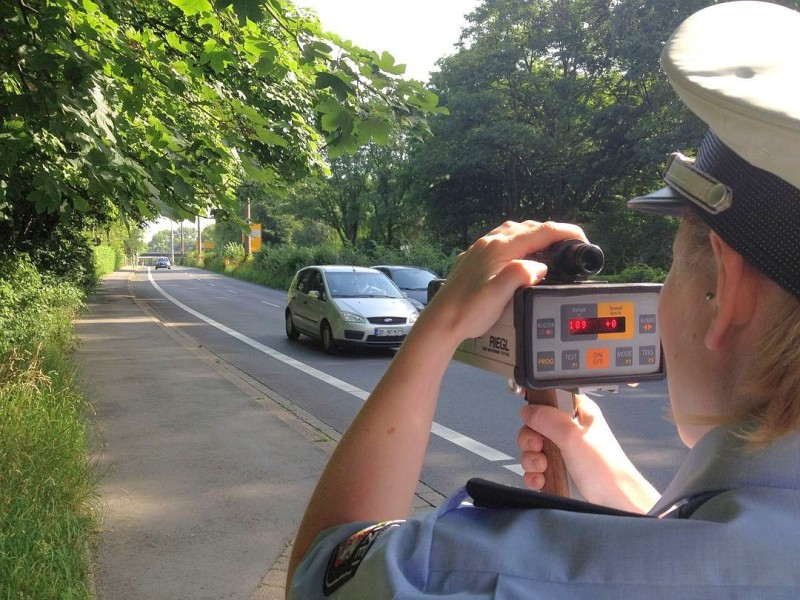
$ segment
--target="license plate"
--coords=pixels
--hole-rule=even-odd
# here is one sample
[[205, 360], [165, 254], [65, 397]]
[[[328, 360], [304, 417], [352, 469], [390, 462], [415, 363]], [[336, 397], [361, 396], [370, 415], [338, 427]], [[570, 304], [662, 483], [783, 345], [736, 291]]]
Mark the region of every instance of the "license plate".
[[400, 336], [404, 335], [404, 330], [401, 328], [375, 328], [375, 335], [379, 337]]

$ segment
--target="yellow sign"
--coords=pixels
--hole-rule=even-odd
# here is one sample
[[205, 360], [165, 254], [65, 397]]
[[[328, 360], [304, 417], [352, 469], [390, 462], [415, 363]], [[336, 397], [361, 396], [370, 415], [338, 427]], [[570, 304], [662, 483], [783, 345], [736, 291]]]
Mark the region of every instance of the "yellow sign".
[[250, 249], [251, 253], [255, 253], [261, 248], [262, 240], [262, 229], [261, 224], [250, 224], [251, 231], [250, 236]]

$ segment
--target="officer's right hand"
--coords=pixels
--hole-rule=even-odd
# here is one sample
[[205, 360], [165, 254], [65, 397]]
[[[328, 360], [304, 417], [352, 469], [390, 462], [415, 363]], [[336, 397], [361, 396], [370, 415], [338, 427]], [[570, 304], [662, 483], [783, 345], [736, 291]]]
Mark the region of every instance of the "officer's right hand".
[[518, 435], [525, 484], [534, 489], [540, 489], [544, 484], [544, 472], [547, 467], [547, 459], [542, 451], [543, 437], [550, 439], [561, 451], [567, 470], [576, 486], [586, 500], [623, 510], [645, 513], [653, 506], [660, 496], [652, 486], [638, 471], [625, 454], [609, 427], [597, 404], [584, 395], [578, 395], [575, 419], [558, 409], [550, 406], [528, 405], [521, 409], [521, 416], [524, 424]]

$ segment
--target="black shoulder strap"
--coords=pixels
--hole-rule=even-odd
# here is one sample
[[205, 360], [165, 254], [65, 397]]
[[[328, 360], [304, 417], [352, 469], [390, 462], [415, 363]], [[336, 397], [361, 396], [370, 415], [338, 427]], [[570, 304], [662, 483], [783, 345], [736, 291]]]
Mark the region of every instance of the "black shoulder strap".
[[476, 507], [502, 509], [548, 509], [593, 514], [629, 517], [666, 518], [689, 519], [706, 502], [719, 494], [729, 490], [717, 490], [698, 494], [681, 499], [659, 515], [646, 515], [620, 510], [605, 506], [546, 493], [503, 485], [474, 477], [467, 482], [466, 489]]
[[473, 500], [475, 506], [484, 508], [533, 509], [549, 509], [583, 513], [642, 518], [648, 515], [624, 511], [605, 506], [536, 491], [508, 486], [473, 477], [466, 483], [466, 490]]
[[687, 519], [691, 518], [698, 509], [709, 500], [718, 495], [729, 490], [716, 490], [685, 497], [674, 504], [669, 508], [657, 516], [660, 518], [668, 518]]

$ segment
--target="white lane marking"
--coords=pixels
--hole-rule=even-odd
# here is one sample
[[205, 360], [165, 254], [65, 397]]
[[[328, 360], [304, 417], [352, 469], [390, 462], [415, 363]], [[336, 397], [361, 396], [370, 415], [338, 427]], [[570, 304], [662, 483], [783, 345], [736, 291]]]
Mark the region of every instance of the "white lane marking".
[[[157, 291], [170, 301], [190, 314], [253, 348], [330, 385], [364, 401], [368, 398], [369, 392], [359, 388], [310, 366], [246, 336], [210, 318], [184, 304], [166, 292], [154, 280], [151, 274], [148, 270], [148, 279]], [[432, 433], [461, 447], [491, 462], [507, 460], [514, 458], [433, 421], [431, 428]]]
[[177, 306], [210, 325], [259, 351], [301, 371], [363, 400], [367, 398], [369, 393], [316, 369], [246, 336], [192, 309], [164, 291], [148, 274], [151, 284], [166, 298]]
[[521, 466], [521, 464], [514, 464], [512, 465], [503, 465], [504, 467], [505, 468], [514, 473], [515, 473], [520, 476], [524, 476], [524, 471]]
[[492, 462], [499, 461], [513, 460], [513, 457], [481, 443], [465, 435], [437, 423], [433, 422], [431, 429], [432, 433], [474, 453]]
[[282, 306], [277, 304], [272, 303], [267, 301], [261, 300], [261, 302], [270, 306], [276, 307], [278, 308], [282, 308]]

